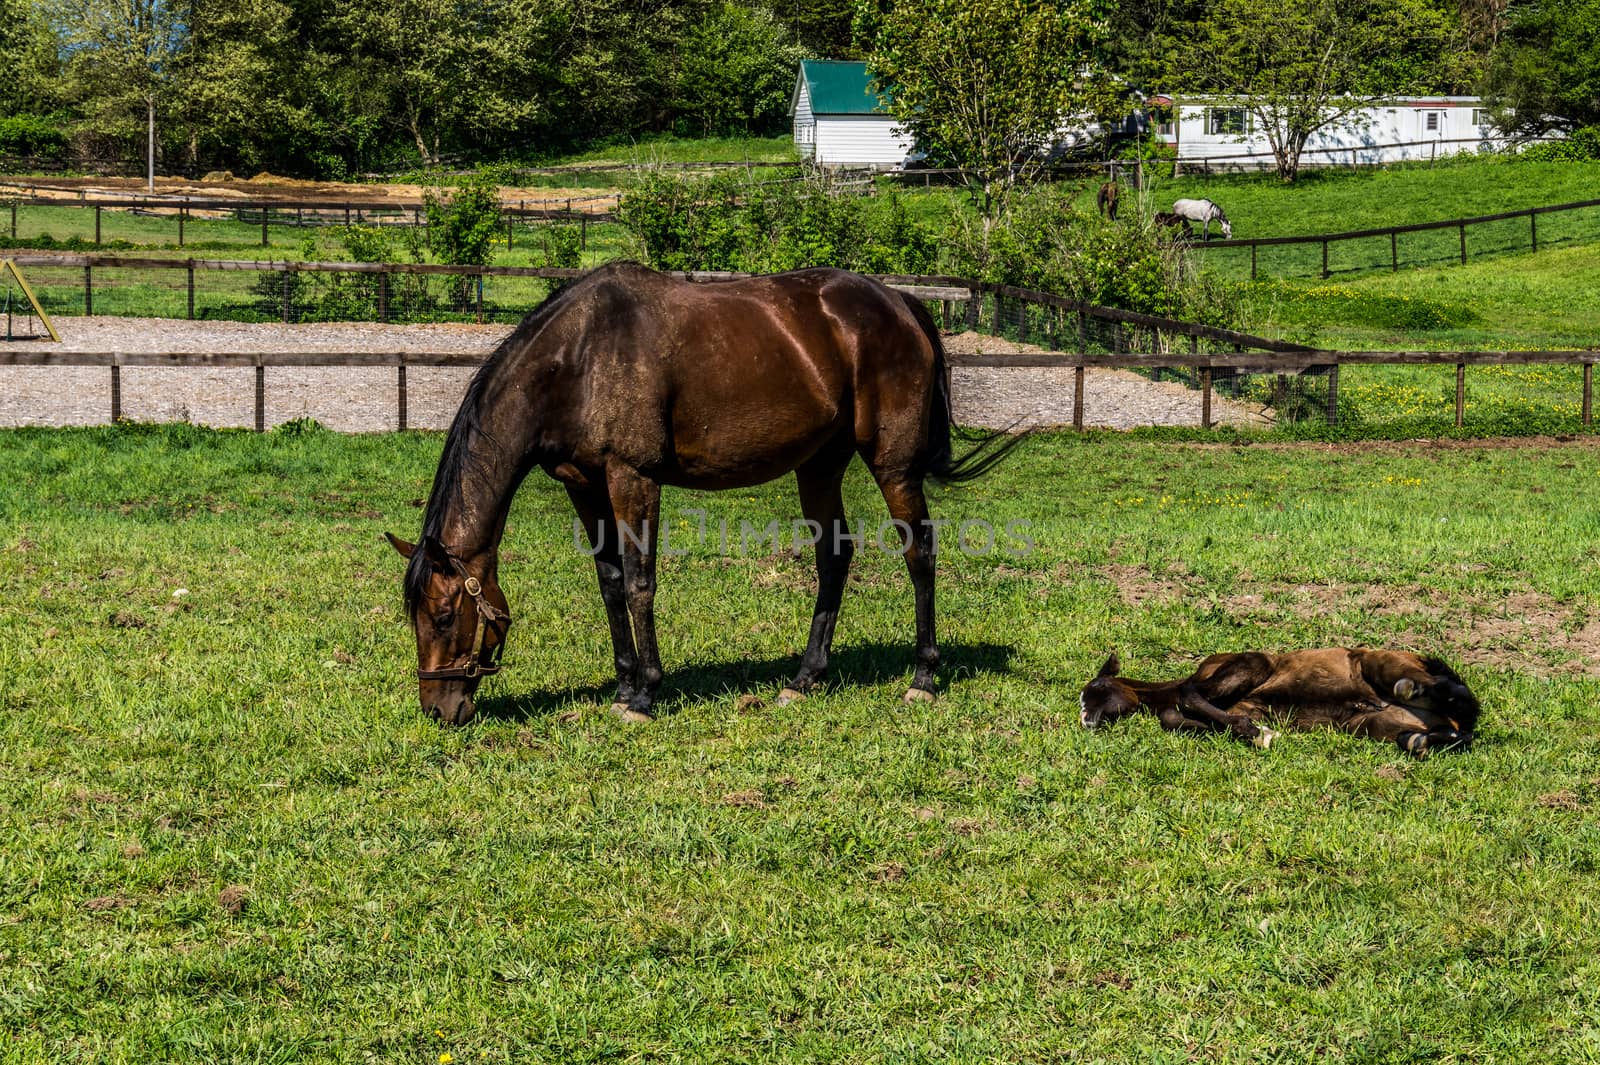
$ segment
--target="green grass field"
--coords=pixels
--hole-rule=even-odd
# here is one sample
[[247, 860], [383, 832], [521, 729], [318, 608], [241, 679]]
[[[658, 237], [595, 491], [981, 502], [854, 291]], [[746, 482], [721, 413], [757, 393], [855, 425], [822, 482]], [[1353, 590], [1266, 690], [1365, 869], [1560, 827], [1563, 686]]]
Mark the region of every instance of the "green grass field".
[[[802, 705], [769, 702], [793, 667], [810, 607], [810, 562], [787, 555], [722, 558], [711, 544], [663, 561], [658, 613], [669, 674], [662, 720], [633, 728], [609, 718], [608, 648], [589, 562], [575, 551], [563, 493], [536, 474], [514, 505], [502, 574], [515, 618], [507, 664], [472, 727], [442, 731], [416, 709], [413, 644], [399, 605], [400, 564], [379, 533], [414, 534], [441, 440], [434, 434], [340, 437], [295, 425], [266, 435], [132, 427], [0, 433], [0, 765], [0, 1061], [472, 1061], [1549, 1062], [1599, 1058], [1600, 658], [1593, 587], [1600, 533], [1600, 453], [1593, 444], [1217, 446], [1111, 436], [1039, 436], [977, 487], [935, 495], [940, 518], [1029, 523], [1032, 553], [941, 556], [942, 700], [928, 708], [898, 703], [910, 668], [910, 592], [898, 558], [860, 554], [838, 631], [833, 685]], [[1114, 647], [1132, 676], [1174, 676], [1210, 651], [1339, 643], [1410, 646], [1455, 660], [1486, 706], [1476, 747], [1415, 764], [1388, 747], [1340, 734], [1292, 734], [1270, 752], [1163, 732], [1148, 718], [1089, 734], [1077, 727], [1077, 689]], [[703, 505], [717, 522], [791, 517], [791, 486], [717, 495], [670, 492], [663, 513]], [[857, 524], [874, 527], [884, 510], [858, 469], [846, 489]]]

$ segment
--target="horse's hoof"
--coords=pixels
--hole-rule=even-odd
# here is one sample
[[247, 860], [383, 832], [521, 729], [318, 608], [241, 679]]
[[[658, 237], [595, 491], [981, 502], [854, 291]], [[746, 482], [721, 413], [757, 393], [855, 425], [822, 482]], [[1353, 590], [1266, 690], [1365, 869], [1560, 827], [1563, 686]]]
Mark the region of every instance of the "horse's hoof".
[[780, 692], [777, 698], [777, 704], [780, 706], [786, 706], [793, 702], [805, 699], [806, 697], [805, 693], [790, 687], [785, 687]]
[[1408, 734], [1405, 738], [1403, 746], [1405, 751], [1419, 760], [1426, 759], [1429, 753], [1429, 739], [1427, 733], [1415, 732]]
[[1252, 743], [1259, 748], [1265, 750], [1270, 748], [1274, 740], [1278, 737], [1279, 733], [1264, 726], [1258, 726], [1258, 730], [1256, 736], [1252, 738]]
[[936, 695], [932, 692], [921, 688], [911, 687], [905, 693], [902, 700], [907, 703], [915, 703], [919, 702], [928, 703], [932, 703], [936, 701]]
[[654, 716], [647, 712], [634, 709], [627, 703], [618, 701], [611, 704], [610, 710], [612, 714], [624, 722], [633, 723], [647, 723], [654, 720]]
[[1395, 682], [1393, 690], [1396, 697], [1402, 701], [1408, 701], [1421, 691], [1421, 687], [1409, 678], [1401, 678]]

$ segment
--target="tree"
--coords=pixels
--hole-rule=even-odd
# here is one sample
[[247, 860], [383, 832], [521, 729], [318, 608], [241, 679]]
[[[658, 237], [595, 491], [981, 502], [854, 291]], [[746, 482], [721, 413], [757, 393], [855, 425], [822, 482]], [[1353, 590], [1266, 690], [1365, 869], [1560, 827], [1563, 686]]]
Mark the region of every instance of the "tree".
[[1535, 0], [1514, 7], [1510, 25], [1491, 59], [1483, 87], [1504, 128], [1518, 134], [1535, 136], [1553, 131], [1571, 131], [1584, 126], [1600, 124], [1600, 0]]
[[78, 102], [82, 115], [80, 130], [125, 149], [137, 143], [141, 127], [148, 137], [149, 168], [153, 179], [157, 109], [170, 106], [178, 59], [189, 43], [188, 11], [174, 0], [49, 0], [47, 15], [67, 58], [66, 71], [69, 93]]
[[1108, 86], [1094, 67], [1095, 49], [1105, 30], [1095, 0], [899, 0], [886, 9], [868, 0], [860, 13], [862, 32], [873, 41], [868, 64], [891, 112], [929, 155], [955, 164], [970, 172], [969, 184], [981, 189], [986, 217], [1003, 204], [1009, 189], [1043, 165], [1046, 151], [1063, 130], [1101, 108]]
[[1190, 88], [1237, 97], [1267, 136], [1281, 179], [1294, 181], [1305, 144], [1319, 130], [1356, 121], [1356, 113], [1401, 94], [1423, 91], [1451, 78], [1452, 65], [1463, 55], [1457, 22], [1424, 0], [1217, 0], [1197, 27], [1192, 44], [1178, 51], [1171, 75], [1180, 90]]
[[799, 62], [808, 54], [792, 40], [781, 22], [762, 6], [748, 7], [726, 0], [715, 5], [683, 39], [681, 67], [676, 80], [677, 107], [699, 134], [764, 132], [772, 120], [785, 112]]

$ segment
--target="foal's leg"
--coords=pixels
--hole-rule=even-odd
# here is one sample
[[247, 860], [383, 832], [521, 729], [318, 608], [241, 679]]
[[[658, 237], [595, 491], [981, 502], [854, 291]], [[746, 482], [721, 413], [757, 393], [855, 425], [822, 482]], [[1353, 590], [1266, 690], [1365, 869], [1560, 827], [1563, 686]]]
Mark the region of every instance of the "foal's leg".
[[1419, 759], [1424, 759], [1433, 751], [1470, 742], [1470, 734], [1459, 732], [1444, 718], [1426, 711], [1384, 704], [1353, 715], [1342, 727], [1357, 735], [1392, 741], [1403, 751]]
[[820, 538], [815, 546], [818, 590], [809, 637], [797, 675], [779, 695], [780, 704], [802, 697], [816, 684], [826, 677], [836, 621], [854, 549], [845, 514], [841, 491], [842, 478], [851, 456], [847, 451], [841, 460], [831, 456], [808, 463], [795, 472], [804, 517], [816, 525]]
[[606, 611], [614, 653], [614, 662], [618, 685], [612, 708], [619, 715], [626, 715], [635, 693], [636, 650], [628, 612], [617, 524], [604, 490], [585, 490], [568, 486], [568, 493], [590, 542], [602, 597]]
[[1179, 689], [1179, 705], [1186, 714], [1209, 722], [1217, 729], [1229, 731], [1237, 738], [1264, 749], [1268, 748], [1279, 733], [1252, 720], [1251, 714], [1265, 712], [1269, 709], [1266, 705], [1247, 699], [1234, 703], [1231, 710], [1225, 711], [1215, 706], [1194, 685], [1186, 684]]
[[934, 700], [935, 676], [940, 661], [936, 642], [935, 597], [936, 532], [929, 516], [921, 480], [903, 472], [893, 474], [874, 470], [874, 475], [893, 519], [899, 524], [907, 567], [913, 584], [915, 601], [917, 662], [912, 681], [904, 697], [907, 702]]
[[651, 717], [654, 698], [663, 676], [657, 643], [653, 607], [656, 582], [655, 567], [659, 517], [660, 488], [657, 483], [626, 467], [614, 465], [607, 468], [607, 486], [619, 540], [625, 598], [632, 620], [637, 659], [634, 675], [634, 686], [622, 715], [626, 720], [645, 720]]

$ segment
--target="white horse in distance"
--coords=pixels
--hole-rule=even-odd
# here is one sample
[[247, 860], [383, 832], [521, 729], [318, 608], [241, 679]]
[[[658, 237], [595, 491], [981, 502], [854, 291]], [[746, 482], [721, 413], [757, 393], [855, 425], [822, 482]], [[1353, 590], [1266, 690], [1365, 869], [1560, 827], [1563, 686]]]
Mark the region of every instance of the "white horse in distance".
[[1221, 206], [1208, 199], [1179, 199], [1173, 203], [1172, 213], [1179, 217], [1202, 224], [1202, 240], [1209, 240], [1209, 226], [1213, 221], [1220, 222], [1220, 231], [1223, 239], [1229, 239], [1232, 235], [1232, 228]]

